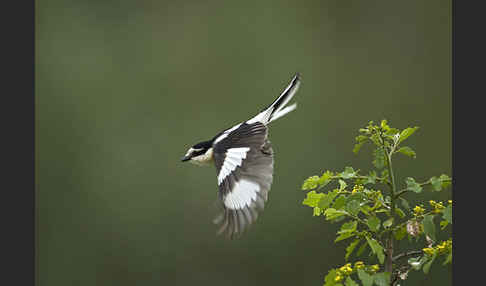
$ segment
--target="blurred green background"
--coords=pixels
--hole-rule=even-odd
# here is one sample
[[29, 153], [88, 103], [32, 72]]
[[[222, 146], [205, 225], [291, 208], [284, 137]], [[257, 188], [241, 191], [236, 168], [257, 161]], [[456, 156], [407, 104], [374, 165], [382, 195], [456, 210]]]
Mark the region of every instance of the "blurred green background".
[[[383, 0], [354, 1], [120, 1], [36, 0], [36, 92], [37, 276], [40, 285], [321, 285], [329, 268], [342, 265], [346, 242], [333, 244], [337, 226], [311, 215], [313, 210], [301, 204], [306, 194], [299, 189], [304, 179], [328, 169], [339, 170], [349, 165], [367, 172], [371, 166], [370, 148], [366, 148], [357, 156], [351, 152], [359, 128], [374, 120], [388, 119], [391, 126], [402, 129], [409, 126], [422, 127], [407, 143], [417, 151], [417, 159], [396, 157], [397, 181], [409, 176], [422, 180], [444, 173], [452, 175], [451, 74], [451, 2], [444, 0], [387, 1]], [[272, 124], [269, 134], [276, 154], [274, 180], [266, 208], [250, 231], [239, 240], [229, 241], [215, 235], [216, 227], [210, 222], [216, 214], [217, 181], [215, 169], [181, 163], [179, 159], [192, 144], [209, 139], [219, 131], [253, 115], [271, 102], [285, 87], [296, 71], [302, 73], [302, 85], [294, 100], [299, 109]], [[428, 276], [413, 271], [404, 285], [451, 285], [451, 268], [435, 263]], [[425, 193], [424, 198], [448, 199], [452, 192], [448, 190], [439, 194]]]

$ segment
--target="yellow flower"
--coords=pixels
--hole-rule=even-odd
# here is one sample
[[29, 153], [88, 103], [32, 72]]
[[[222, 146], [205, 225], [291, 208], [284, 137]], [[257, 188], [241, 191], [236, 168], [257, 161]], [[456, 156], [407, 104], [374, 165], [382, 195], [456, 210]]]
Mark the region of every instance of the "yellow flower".
[[338, 271], [341, 273], [345, 275], [348, 275], [352, 273], [353, 269], [351, 267], [351, 263], [349, 263], [345, 265], [341, 267], [340, 267]]
[[379, 265], [377, 264], [373, 265], [372, 264], [371, 269], [374, 273], [375, 272], [379, 271]]
[[442, 202], [435, 202], [434, 200], [430, 200], [429, 202], [434, 209], [433, 212], [436, 213], [440, 213], [442, 209], [446, 208], [444, 207]]
[[363, 191], [364, 187], [363, 185], [356, 185], [353, 187], [352, 194], [353, 194], [357, 192], [359, 192]]
[[413, 210], [414, 214], [415, 215], [417, 216], [423, 214], [425, 211], [425, 209], [420, 206], [416, 206]]
[[440, 254], [441, 254], [449, 250], [452, 246], [452, 241], [450, 240], [446, 240], [448, 241], [444, 241], [440, 244], [436, 246], [436, 251]]
[[334, 282], [338, 282], [342, 280], [344, 278], [342, 276], [338, 274], [338, 276], [337, 274], [334, 280], [336, 281]]
[[361, 269], [365, 267], [364, 263], [361, 261], [357, 261], [355, 264], [355, 268], [357, 269]]
[[428, 255], [432, 256], [433, 255], [435, 251], [434, 248], [428, 247], [427, 248], [423, 248], [423, 252], [427, 254]]

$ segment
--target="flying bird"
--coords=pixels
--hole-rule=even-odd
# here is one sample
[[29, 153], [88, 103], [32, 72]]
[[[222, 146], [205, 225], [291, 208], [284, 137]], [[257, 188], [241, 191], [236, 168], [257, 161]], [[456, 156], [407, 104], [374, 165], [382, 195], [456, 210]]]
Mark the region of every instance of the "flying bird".
[[198, 143], [189, 148], [181, 160], [204, 166], [214, 164], [217, 171], [218, 195], [223, 211], [213, 222], [219, 226], [218, 234], [224, 233], [231, 238], [238, 237], [258, 218], [258, 212], [264, 210], [264, 205], [267, 200], [273, 179], [273, 167], [274, 163], [272, 146], [268, 138], [268, 124], [296, 109], [296, 103], [285, 107], [298, 90], [300, 83], [300, 76], [297, 72], [289, 84], [283, 91], [269, 106], [252, 118], [222, 131], [209, 140]]

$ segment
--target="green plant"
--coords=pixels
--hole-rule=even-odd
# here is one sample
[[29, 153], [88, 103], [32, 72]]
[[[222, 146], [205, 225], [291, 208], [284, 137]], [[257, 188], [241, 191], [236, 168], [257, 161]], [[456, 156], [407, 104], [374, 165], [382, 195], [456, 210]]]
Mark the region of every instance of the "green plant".
[[[408, 176], [401, 185], [396, 182], [392, 160], [394, 155], [400, 154], [415, 158], [416, 154], [412, 148], [401, 144], [419, 128], [411, 127], [401, 130], [389, 126], [386, 120], [382, 120], [378, 126], [371, 121], [365, 128], [359, 129], [360, 135], [356, 137], [356, 143], [352, 152], [357, 154], [364, 143], [371, 142], [374, 146], [372, 165], [376, 168], [365, 175], [349, 166], [341, 172], [325, 171], [322, 175], [307, 177], [302, 186], [302, 190], [308, 191], [303, 204], [313, 208], [313, 216], [320, 216], [333, 223], [342, 223], [334, 242], [349, 241], [344, 257], [347, 263], [341, 267], [330, 270], [324, 278], [324, 286], [339, 285], [351, 286], [358, 285], [357, 280], [366, 286], [375, 285], [397, 285], [400, 280], [405, 280], [410, 270], [422, 270], [426, 275], [436, 258], [443, 257], [443, 265], [452, 262], [452, 238], [442, 241], [437, 241], [436, 230], [436, 222], [440, 220], [440, 230], [452, 225], [452, 201], [442, 202], [428, 201], [411, 208], [405, 194], [419, 194], [425, 189], [440, 191], [452, 185], [452, 179], [444, 174], [432, 177], [424, 182], [419, 182]], [[396, 242], [407, 238], [415, 248], [397, 253]], [[371, 262], [366, 263], [362, 261], [350, 262], [351, 256], [360, 257]], [[366, 249], [370, 255], [366, 257]]]

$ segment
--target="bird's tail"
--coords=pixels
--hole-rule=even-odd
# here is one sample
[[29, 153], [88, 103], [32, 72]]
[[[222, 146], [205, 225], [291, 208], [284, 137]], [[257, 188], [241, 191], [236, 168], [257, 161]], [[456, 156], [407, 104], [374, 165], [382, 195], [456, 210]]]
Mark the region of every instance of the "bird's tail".
[[247, 122], [253, 123], [258, 121], [267, 124], [277, 119], [294, 110], [297, 106], [295, 103], [285, 108], [285, 106], [293, 97], [297, 91], [300, 85], [300, 74], [296, 73], [289, 84], [276, 100], [256, 116]]
[[297, 103], [295, 103], [282, 109], [275, 113], [275, 111], [271, 116], [269, 122], [269, 123], [277, 119], [294, 110], [297, 108]]

